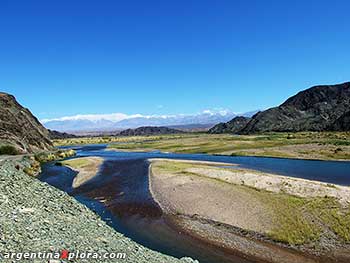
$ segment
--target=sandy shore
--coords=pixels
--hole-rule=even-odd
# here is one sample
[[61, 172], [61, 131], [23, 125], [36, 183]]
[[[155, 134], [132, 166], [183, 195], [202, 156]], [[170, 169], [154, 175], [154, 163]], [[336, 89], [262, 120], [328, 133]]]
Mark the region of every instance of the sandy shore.
[[307, 144], [298, 144], [279, 146], [258, 148], [246, 149], [242, 150], [224, 151], [219, 154], [226, 155], [239, 155], [246, 156], [277, 157], [298, 159], [317, 160], [349, 161], [350, 151], [350, 146], [344, 145], [340, 146], [329, 144], [325, 144], [309, 143]]
[[80, 157], [82, 158], [77, 158], [60, 162], [64, 165], [67, 166], [78, 173], [74, 179], [72, 184], [73, 188], [76, 188], [85, 183], [91, 179], [95, 176], [96, 176], [104, 160], [100, 157]]
[[296, 196], [303, 197], [322, 197], [327, 196], [336, 198], [345, 206], [350, 205], [350, 187], [343, 186], [314, 181], [298, 178], [277, 175], [255, 171], [247, 169], [218, 169], [215, 167], [192, 167], [194, 168], [187, 169], [187, 171], [209, 178], [220, 180], [231, 184], [247, 186], [276, 193], [285, 193]]
[[[263, 203], [254, 196], [237, 188], [233, 188], [228, 184], [223, 184], [218, 181], [212, 180], [208, 180], [204, 176], [202, 177], [187, 175], [182, 176], [171, 174], [159, 174], [152, 168], [151, 179], [151, 187], [156, 199], [161, 201], [162, 208], [169, 213], [174, 212], [189, 215], [198, 215], [204, 218], [209, 218], [216, 221], [255, 231], [260, 231], [267, 232], [271, 223], [269, 213], [263, 213], [267, 210]], [[187, 163], [196, 164], [207, 164], [208, 162], [185, 161]], [[261, 216], [259, 221], [255, 220], [257, 214]], [[220, 163], [212, 163], [209, 165], [223, 165]], [[158, 161], [153, 159], [152, 163]], [[181, 162], [176, 159], [174, 162]]]
[[[350, 188], [338, 186], [258, 172], [250, 170], [217, 168], [218, 164], [207, 165], [202, 162], [175, 161], [171, 160], [151, 159], [150, 174], [150, 191], [165, 213], [174, 215], [174, 222], [185, 231], [200, 238], [212, 241], [216, 244], [233, 250], [257, 261], [270, 262], [331, 262], [336, 255], [338, 262], [348, 262], [350, 255], [348, 250], [337, 249], [331, 257], [324, 256], [321, 258], [317, 256], [318, 252], [312, 255], [286, 245], [274, 242], [266, 237], [271, 230], [276, 227], [276, 222], [272, 221], [274, 211], [267, 206], [264, 199], [245, 189], [254, 188], [277, 193], [281, 192], [303, 197], [332, 196], [339, 199], [345, 207], [350, 199]], [[166, 173], [162, 166], [165, 162], [173, 162], [179, 165], [184, 165], [182, 172], [169, 169]]]

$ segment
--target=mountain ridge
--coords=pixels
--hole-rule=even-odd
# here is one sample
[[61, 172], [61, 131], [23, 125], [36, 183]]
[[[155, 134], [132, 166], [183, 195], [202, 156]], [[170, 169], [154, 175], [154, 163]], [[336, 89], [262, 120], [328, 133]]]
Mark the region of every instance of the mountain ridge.
[[227, 133], [237, 133], [249, 122], [251, 118], [242, 116], [237, 116], [228, 122], [224, 123], [220, 123], [216, 125], [208, 130], [208, 133], [214, 134]]
[[276, 132], [285, 132], [334, 130], [333, 123], [345, 113], [347, 112], [350, 107], [350, 82], [344, 82], [346, 83], [331, 85], [322, 85], [314, 86], [308, 89], [304, 90], [289, 98], [278, 107], [271, 108], [265, 111], [259, 112], [253, 116], [251, 120], [240, 132], [243, 133], [256, 133], [273, 131]]
[[224, 123], [220, 123], [212, 128], [208, 133], [231, 133], [248, 134], [268, 132], [287, 132], [310, 131], [346, 131], [350, 130], [350, 82], [346, 82], [341, 84], [329, 85], [318, 85], [301, 91], [287, 99], [279, 106], [270, 108], [264, 111], [260, 111], [253, 115], [249, 121], [244, 126], [235, 124], [235, 118], [228, 122]]

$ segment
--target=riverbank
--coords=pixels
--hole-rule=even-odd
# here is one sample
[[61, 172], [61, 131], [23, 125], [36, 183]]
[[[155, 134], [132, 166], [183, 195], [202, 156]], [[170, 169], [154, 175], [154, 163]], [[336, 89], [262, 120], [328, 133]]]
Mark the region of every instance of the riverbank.
[[[1, 229], [0, 236], [0, 253], [13, 252], [61, 252], [64, 248], [71, 252], [84, 251], [95, 252], [103, 254], [109, 252], [126, 254], [126, 258], [117, 262], [156, 262], [160, 263], [167, 262], [195, 262], [190, 259], [179, 260], [148, 249], [123, 236], [105, 223], [102, 219], [72, 197], [65, 193], [24, 173], [22, 168], [31, 166], [29, 157], [11, 160], [3, 159], [0, 165], [0, 205], [1, 209], [0, 222]], [[76, 259], [69, 262], [104, 262], [99, 259]], [[13, 260], [2, 259], [2, 262], [12, 262]], [[47, 262], [47, 260], [38, 260], [34, 262]]]
[[73, 188], [76, 188], [82, 185], [91, 179], [96, 176], [104, 160], [100, 157], [80, 157], [82, 158], [77, 158], [63, 161], [59, 163], [68, 167], [77, 172], [77, 174], [74, 179], [72, 185]]
[[233, 250], [246, 256], [267, 262], [336, 262], [347, 262], [350, 258], [350, 247], [349, 243], [350, 231], [348, 227], [350, 220], [349, 199], [350, 188], [268, 174], [245, 169], [231, 169], [209, 166], [200, 162], [194, 162], [163, 160], [152, 159], [150, 170], [150, 188], [154, 197], [165, 213], [173, 215], [174, 221], [182, 230], [226, 248]]
[[29, 161], [30, 165], [26, 165], [23, 169], [24, 172], [29, 175], [35, 177], [41, 172], [41, 164], [49, 162], [56, 161], [75, 156], [76, 152], [71, 149], [67, 149], [69, 150], [56, 150], [40, 152], [35, 154], [20, 155], [8, 156], [4, 156], [5, 159], [20, 160], [23, 158], [25, 158]]

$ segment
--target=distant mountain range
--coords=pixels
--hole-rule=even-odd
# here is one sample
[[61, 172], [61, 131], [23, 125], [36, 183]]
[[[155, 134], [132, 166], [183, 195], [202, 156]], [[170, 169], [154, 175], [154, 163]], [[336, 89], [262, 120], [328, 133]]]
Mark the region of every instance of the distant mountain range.
[[248, 134], [274, 131], [275, 132], [319, 131], [350, 131], [350, 82], [341, 84], [314, 86], [291, 97], [279, 106], [263, 111], [256, 113], [251, 119], [243, 118], [235, 118], [226, 123], [220, 123], [208, 131], [214, 133], [233, 133]]
[[[107, 119], [103, 117], [91, 120], [87, 119], [83, 115], [76, 117], [70, 119], [66, 118], [42, 121], [45, 127], [52, 130], [56, 130], [62, 132], [78, 133], [82, 131], [117, 131], [145, 126], [170, 126], [174, 127], [191, 125], [192, 129], [194, 129], [198, 126], [200, 128], [204, 126], [210, 127], [215, 125], [216, 123], [228, 121], [237, 115], [233, 112], [225, 111], [213, 112], [209, 111], [205, 111], [199, 114], [188, 115], [182, 114], [176, 115], [154, 116], [141, 116], [139, 115], [135, 117], [127, 118], [117, 121]], [[251, 116], [256, 112], [249, 112], [242, 115], [246, 116]]]
[[122, 130], [130, 129], [120, 133], [123, 135], [140, 135], [174, 133], [180, 133], [184, 131], [193, 131], [205, 129], [212, 125], [208, 133], [225, 133], [252, 134], [266, 132], [326, 131], [350, 131], [350, 82], [341, 84], [316, 86], [300, 92], [288, 99], [278, 107], [271, 108], [257, 113], [251, 112], [237, 116], [233, 113], [228, 111], [214, 112], [206, 111], [200, 114], [188, 115], [154, 116], [143, 116], [139, 115], [129, 116], [121, 114], [112, 114], [110, 119], [105, 119], [95, 115], [89, 115], [89, 120], [85, 115], [69, 117], [53, 120], [44, 121], [46, 127], [51, 129], [50, 131], [44, 128], [40, 122], [33, 116], [29, 110], [21, 106], [12, 95], [0, 92], [0, 154], [12, 152], [23, 153], [31, 153], [41, 150], [49, 150], [54, 148], [49, 138], [69, 138], [75, 136], [61, 132], [85, 130], [108, 131], [112, 135], [116, 135]]

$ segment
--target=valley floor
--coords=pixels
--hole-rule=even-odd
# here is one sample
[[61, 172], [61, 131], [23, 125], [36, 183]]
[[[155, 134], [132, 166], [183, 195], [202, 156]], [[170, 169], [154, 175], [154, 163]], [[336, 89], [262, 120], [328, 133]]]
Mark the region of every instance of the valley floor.
[[271, 133], [255, 135], [208, 134], [200, 133], [193, 133], [169, 135], [145, 136], [120, 136], [98, 137], [76, 138], [71, 139], [55, 140], [55, 145], [59, 146], [66, 145], [105, 143], [110, 150], [127, 151], [153, 151], [158, 150], [164, 152], [189, 153], [200, 153], [230, 155], [277, 157], [306, 159], [329, 160], [350, 160], [350, 132], [301, 132], [297, 133]]

